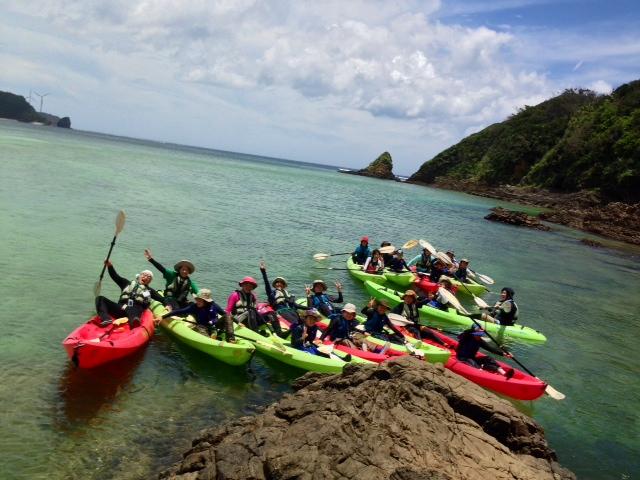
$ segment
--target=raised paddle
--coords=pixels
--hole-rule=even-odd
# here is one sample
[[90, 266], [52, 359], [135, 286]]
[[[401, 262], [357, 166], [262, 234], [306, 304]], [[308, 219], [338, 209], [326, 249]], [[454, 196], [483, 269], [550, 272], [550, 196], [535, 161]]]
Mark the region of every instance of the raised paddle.
[[[515, 357], [512, 353], [507, 350], [488, 332], [482, 328], [482, 326], [473, 317], [469, 317], [478, 328], [482, 329], [489, 338], [505, 353], [509, 354], [510, 358], [513, 360], [530, 375], [541, 380]], [[556, 400], [562, 400], [567, 397], [547, 383], [545, 391], [550, 397]], [[442, 288], [440, 289], [445, 291], [443, 295], [452, 305], [459, 304], [458, 300], [456, 299], [454, 295]]]
[[419, 242], [420, 246], [424, 249], [428, 249], [427, 250], [431, 255], [435, 256], [437, 252], [435, 248], [427, 241], [423, 239], [420, 239]]
[[409, 240], [403, 244], [401, 248], [404, 250], [412, 249], [416, 247], [419, 243], [419, 241], [414, 239], [410, 240]]
[[111, 242], [109, 250], [101, 272], [99, 278], [94, 287], [94, 296], [98, 296], [100, 292], [102, 280], [104, 276], [105, 271], [107, 267], [107, 263], [109, 259], [115, 244], [116, 239], [119, 234], [122, 230], [124, 226], [126, 218], [125, 212], [121, 210], [118, 212], [115, 223], [116, 227], [114, 236]]
[[320, 261], [325, 260], [329, 257], [333, 256], [350, 255], [354, 252], [346, 252], [344, 253], [337, 253], [333, 254], [321, 253], [317, 253], [313, 255], [313, 259], [317, 261]]
[[[421, 238], [418, 242], [422, 248], [424, 248], [433, 256], [443, 261], [447, 264], [451, 264], [450, 258], [441, 252], [437, 252], [435, 248], [427, 241]], [[492, 286], [495, 282], [492, 278], [486, 275], [468, 269], [468, 270], [472, 276], [476, 276], [484, 283]], [[441, 258], [440, 254], [444, 255], [447, 259]]]

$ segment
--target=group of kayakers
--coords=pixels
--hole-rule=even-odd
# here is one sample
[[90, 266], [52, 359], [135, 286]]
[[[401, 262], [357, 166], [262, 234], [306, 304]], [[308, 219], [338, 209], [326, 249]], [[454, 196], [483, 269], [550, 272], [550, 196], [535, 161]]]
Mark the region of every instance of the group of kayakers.
[[[144, 256], [163, 276], [165, 283], [164, 290], [159, 292], [149, 286], [153, 278], [153, 272], [144, 269], [131, 281], [120, 276], [110, 261], [105, 261], [110, 276], [122, 291], [117, 303], [102, 296], [96, 297], [96, 307], [102, 327], [108, 326], [116, 318], [126, 316], [131, 329], [139, 326], [142, 313], [154, 299], [162, 303], [168, 311], [161, 318], [193, 316], [195, 323], [194, 329], [205, 335], [235, 343], [234, 323], [256, 331], [268, 330], [279, 337], [290, 338], [292, 347], [317, 355], [327, 355], [318, 348], [327, 339], [336, 344], [384, 354], [392, 344], [406, 344], [406, 335], [419, 339], [426, 339], [438, 344], [445, 344], [427, 327], [420, 324], [418, 309], [424, 305], [446, 309], [447, 300], [435, 292], [420, 297], [414, 290], [407, 290], [402, 296], [402, 303], [391, 309], [388, 301], [371, 299], [360, 311], [367, 318], [362, 324], [356, 320], [357, 308], [351, 303], [344, 304], [342, 285], [336, 281], [337, 295], [329, 295], [327, 284], [322, 280], [316, 280], [309, 286], [305, 286], [306, 302], [297, 302], [295, 296], [289, 292], [287, 280], [279, 275], [269, 283], [265, 261], [259, 264], [269, 308], [260, 308], [254, 291], [259, 283], [249, 275], [238, 281], [238, 287], [229, 295], [225, 309], [216, 303], [210, 289], [200, 289], [191, 277], [197, 268], [188, 260], [180, 260], [170, 270], [156, 260], [149, 249], [144, 249]], [[409, 269], [401, 250], [370, 250], [368, 237], [362, 237], [351, 258], [368, 273], [381, 273], [386, 266], [397, 272]], [[468, 259], [456, 261], [453, 252], [448, 252], [450, 264], [423, 251], [417, 267], [430, 274], [432, 279], [448, 290], [452, 288], [450, 276], [463, 282], [467, 281]], [[484, 333], [481, 329], [470, 329], [459, 335], [458, 359], [474, 366], [490, 369], [498, 368], [488, 360], [479, 360], [475, 357], [480, 347], [502, 355], [502, 350], [493, 349], [480, 339]], [[513, 300], [514, 293], [511, 288], [504, 288], [499, 301], [491, 312], [500, 323], [512, 324], [517, 317], [517, 306]], [[405, 318], [410, 322], [404, 333], [387, 316], [390, 311]], [[279, 319], [288, 323], [289, 328], [284, 333]], [[329, 322], [323, 329], [317, 328], [320, 320]], [[390, 246], [390, 242], [382, 242], [381, 248]]]

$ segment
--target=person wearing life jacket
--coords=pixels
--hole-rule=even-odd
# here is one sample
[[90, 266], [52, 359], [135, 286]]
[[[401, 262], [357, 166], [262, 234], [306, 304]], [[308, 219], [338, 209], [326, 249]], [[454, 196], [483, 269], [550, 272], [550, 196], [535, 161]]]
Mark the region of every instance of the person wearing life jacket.
[[449, 275], [449, 271], [441, 260], [437, 259], [433, 262], [431, 270], [429, 276], [431, 282], [437, 283], [442, 275]]
[[404, 271], [408, 271], [409, 267], [404, 258], [403, 250], [397, 250], [393, 255], [391, 261], [388, 265], [389, 270], [393, 272], [400, 273]]
[[457, 360], [472, 366], [476, 368], [480, 368], [491, 372], [500, 373], [510, 379], [514, 374], [514, 369], [510, 369], [506, 371], [498, 365], [496, 361], [490, 356], [477, 357], [478, 350], [481, 348], [497, 355], [503, 356], [507, 358], [512, 358], [511, 354], [497, 348], [482, 339], [486, 332], [477, 325], [464, 331], [458, 336], [458, 344], [456, 348], [456, 354]]
[[419, 259], [416, 264], [416, 272], [426, 273], [430, 271], [432, 266], [432, 260], [430, 252], [427, 248], [423, 248], [422, 252]]
[[468, 283], [468, 273], [469, 259], [464, 258], [460, 260], [457, 268], [453, 274], [454, 278], [464, 283]]
[[[386, 253], [382, 254], [384, 264], [388, 266], [391, 262], [393, 258], [393, 254], [391, 253]], [[381, 242], [380, 248], [389, 246], [393, 245], [388, 241], [385, 241]]]
[[352, 338], [356, 330], [356, 326], [359, 324], [356, 319], [356, 305], [348, 303], [343, 306], [341, 313], [335, 313], [329, 316], [330, 322], [328, 326], [322, 334], [320, 339], [323, 341], [328, 338], [334, 342], [334, 343], [344, 345], [353, 348], [357, 347]]
[[368, 236], [363, 236], [360, 240], [360, 244], [356, 248], [352, 255], [352, 259], [354, 263], [361, 265], [365, 263], [366, 259], [371, 256], [371, 251], [368, 245], [369, 241]]
[[189, 302], [188, 298], [190, 294], [197, 294], [199, 290], [197, 286], [189, 276], [195, 272], [195, 266], [189, 260], [182, 260], [174, 265], [174, 270], [167, 269], [154, 259], [150, 250], [145, 248], [144, 253], [145, 258], [159, 270], [162, 274], [166, 284], [164, 292], [165, 299], [162, 303], [166, 306], [169, 311], [187, 306]]
[[384, 269], [384, 262], [380, 253], [379, 249], [373, 249], [371, 256], [367, 258], [364, 264], [363, 269], [366, 273], [375, 274], [382, 274]]
[[231, 293], [227, 301], [227, 306], [225, 311], [230, 320], [234, 322], [242, 325], [254, 331], [259, 332], [260, 327], [266, 324], [270, 324], [272, 329], [277, 335], [282, 337], [283, 335], [277, 316], [268, 317], [260, 314], [257, 309], [257, 299], [253, 291], [258, 286], [257, 282], [253, 277], [247, 276], [242, 279], [239, 283], [240, 288]]
[[316, 323], [320, 318], [320, 313], [314, 308], [306, 310], [304, 314], [304, 322], [295, 324], [291, 328], [291, 346], [296, 349], [305, 351], [314, 355], [318, 354], [317, 347], [322, 343], [319, 338], [320, 331]]
[[417, 293], [413, 290], [407, 290], [401, 297], [403, 302], [395, 306], [390, 312], [403, 316], [414, 324], [406, 326], [407, 331], [417, 339], [428, 339], [436, 342], [440, 344], [445, 344], [426, 326], [419, 323], [419, 308], [431, 301], [427, 298], [418, 298]]
[[292, 324], [299, 323], [300, 318], [296, 310], [306, 310], [306, 308], [297, 304], [294, 296], [289, 293], [287, 289], [287, 281], [282, 277], [276, 277], [270, 285], [267, 275], [265, 262], [261, 261], [259, 266], [265, 286], [265, 291], [270, 305], [277, 313]]
[[101, 320], [100, 327], [106, 327], [112, 323], [112, 317], [119, 318], [125, 315], [129, 321], [129, 327], [132, 329], [140, 325], [140, 319], [145, 309], [147, 309], [152, 299], [162, 302], [163, 297], [154, 290], [148, 286], [153, 278], [153, 273], [148, 270], [144, 270], [137, 275], [135, 280], [131, 281], [118, 275], [112, 263], [108, 260], [104, 262], [108, 269], [109, 275], [121, 290], [121, 294], [119, 298], [118, 302], [114, 302], [103, 296], [96, 297], [95, 302], [97, 312]]
[[235, 339], [233, 329], [233, 324], [228, 322], [228, 318], [224, 309], [215, 302], [212, 296], [211, 290], [203, 288], [194, 297], [195, 303], [190, 303], [186, 307], [168, 312], [162, 316], [162, 318], [175, 317], [185, 317], [192, 314], [196, 321], [195, 329], [202, 334], [215, 338], [219, 338], [224, 331], [227, 341], [232, 341]]
[[455, 257], [455, 252], [452, 250], [447, 250], [445, 253], [448, 258], [449, 258], [451, 263], [454, 267], [458, 265], [458, 262]]
[[[373, 299], [360, 311], [368, 318], [364, 324], [365, 336], [370, 335], [388, 342], [397, 343], [404, 343], [404, 336], [392, 323], [387, 315], [390, 308], [388, 301], [384, 299], [377, 300]], [[385, 328], [390, 329], [393, 333], [386, 332]]]
[[327, 286], [323, 280], [315, 280], [312, 285], [312, 287], [306, 287], [307, 303], [308, 308], [314, 308], [320, 311], [324, 315], [328, 317], [336, 311], [334, 303], [343, 303], [343, 299], [342, 286], [340, 282], [334, 282], [339, 295], [336, 297], [326, 294]]
[[513, 298], [515, 294], [514, 290], [510, 287], [506, 287], [501, 290], [500, 298], [490, 310], [490, 315], [484, 313], [481, 319], [507, 326], [513, 326], [518, 318], [518, 307]]

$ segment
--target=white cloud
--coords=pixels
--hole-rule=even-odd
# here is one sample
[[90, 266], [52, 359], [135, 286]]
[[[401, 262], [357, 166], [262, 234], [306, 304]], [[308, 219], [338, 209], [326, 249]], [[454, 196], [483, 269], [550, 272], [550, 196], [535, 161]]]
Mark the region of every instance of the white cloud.
[[598, 80], [594, 82], [593, 82], [587, 86], [587, 88], [601, 94], [610, 94], [613, 90], [613, 86], [608, 83], [602, 80]]

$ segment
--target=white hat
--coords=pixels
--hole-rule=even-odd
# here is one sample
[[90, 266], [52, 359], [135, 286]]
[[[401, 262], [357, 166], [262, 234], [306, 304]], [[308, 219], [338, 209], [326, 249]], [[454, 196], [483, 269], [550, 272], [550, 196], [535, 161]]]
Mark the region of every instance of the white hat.
[[354, 304], [348, 303], [343, 306], [342, 311], [350, 312], [351, 313], [356, 313], [356, 307]]

